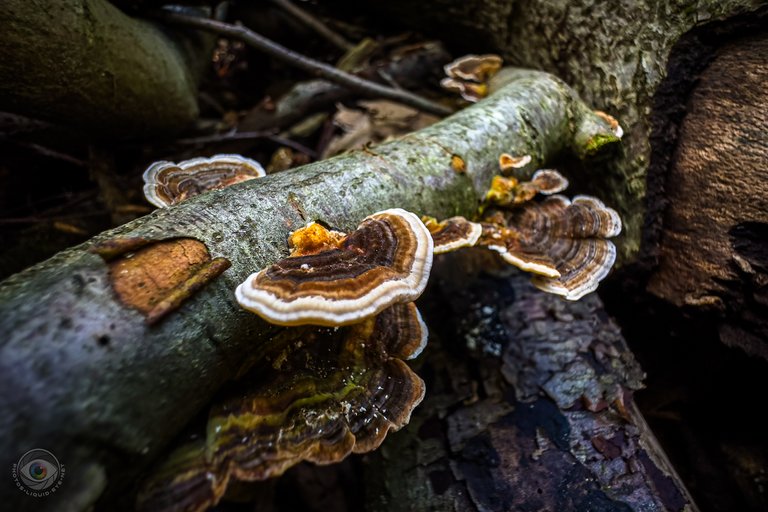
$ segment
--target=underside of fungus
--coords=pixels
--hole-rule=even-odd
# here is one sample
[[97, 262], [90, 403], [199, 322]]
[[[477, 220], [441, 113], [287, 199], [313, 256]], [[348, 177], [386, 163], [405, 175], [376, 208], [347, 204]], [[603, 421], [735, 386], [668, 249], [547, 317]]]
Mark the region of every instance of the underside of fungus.
[[175, 163], [167, 161], [156, 162], [147, 168], [143, 175], [144, 183], [144, 193], [147, 200], [154, 205], [161, 208], [171, 206], [189, 198], [211, 190], [221, 189], [245, 181], [265, 176], [265, 171], [258, 162], [235, 154], [219, 154], [209, 158], [201, 157]]
[[377, 449], [390, 430], [396, 430], [408, 423], [412, 409], [423, 399], [424, 382], [402, 361], [416, 356], [425, 344], [427, 331], [413, 303], [394, 305], [376, 316], [342, 329], [305, 328], [298, 342], [275, 343], [255, 367], [211, 409], [205, 438], [179, 447], [145, 483], [139, 496], [138, 510], [160, 512], [201, 511], [217, 503], [232, 479], [251, 481], [274, 477], [301, 461], [328, 464], [340, 461], [351, 453], [362, 453]]
[[[244, 308], [256, 313], [272, 323], [280, 325], [300, 325], [307, 324], [331, 326], [349, 325], [376, 314], [393, 304], [413, 301], [420, 296], [426, 285], [432, 264], [433, 242], [430, 233], [417, 216], [401, 209], [391, 209], [376, 213], [364, 219], [355, 231], [346, 236], [316, 234], [325, 229], [315, 223], [292, 237], [293, 255], [249, 276], [236, 290], [237, 301]], [[319, 239], [320, 250], [304, 250], [302, 244], [311, 242], [315, 248]]]

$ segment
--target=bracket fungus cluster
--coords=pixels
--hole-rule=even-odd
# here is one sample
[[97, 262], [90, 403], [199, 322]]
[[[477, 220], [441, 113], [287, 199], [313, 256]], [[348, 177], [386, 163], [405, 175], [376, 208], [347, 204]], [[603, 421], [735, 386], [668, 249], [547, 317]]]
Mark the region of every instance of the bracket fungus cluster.
[[[531, 282], [543, 291], [559, 295], [568, 300], [576, 300], [597, 289], [599, 282], [607, 276], [615, 261], [616, 249], [610, 239], [621, 232], [621, 221], [616, 211], [607, 207], [598, 199], [588, 196], [577, 196], [572, 200], [558, 194], [569, 186], [567, 179], [555, 170], [539, 169], [527, 181], [500, 175], [494, 177], [480, 210], [481, 222], [473, 222], [461, 217], [454, 217], [441, 222], [426, 216], [424, 220], [434, 239], [435, 253], [446, 252], [464, 247], [483, 247], [497, 252], [505, 262], [535, 275]], [[506, 174], [529, 163], [530, 158], [502, 154], [499, 161], [501, 171]], [[545, 196], [540, 200], [535, 196]]]
[[446, 77], [439, 83], [444, 89], [458, 93], [466, 100], [470, 102], [476, 102], [488, 95], [489, 89], [488, 82], [501, 68], [503, 62], [500, 56], [491, 54], [481, 55], [470, 54], [455, 60], [443, 67]]
[[408, 423], [412, 410], [424, 396], [424, 383], [402, 360], [415, 357], [425, 345], [427, 331], [413, 303], [394, 305], [360, 323], [339, 329], [300, 328], [288, 339], [271, 341], [258, 364], [230, 390], [225, 391], [210, 412], [204, 435], [177, 448], [143, 485], [138, 498], [138, 511], [191, 512], [207, 510], [222, 498], [231, 480], [254, 481], [277, 476], [303, 460], [323, 465], [338, 462], [351, 453], [362, 453], [377, 449], [390, 430], [396, 430]]
[[160, 208], [168, 207], [189, 198], [211, 190], [221, 189], [245, 181], [265, 176], [265, 172], [261, 165], [255, 161], [236, 154], [219, 154], [208, 158], [202, 157], [187, 160], [177, 163], [166, 161], [161, 161], [154, 163], [147, 168], [143, 175], [144, 183], [144, 193], [147, 200], [154, 205]]
[[433, 248], [432, 235], [416, 215], [400, 209], [390, 209], [367, 216], [351, 234], [333, 231], [316, 222], [289, 234], [290, 256], [248, 277], [235, 291], [238, 303], [276, 325], [294, 326], [265, 343], [255, 365], [210, 411], [205, 435], [177, 449], [145, 483], [139, 497], [138, 509], [150, 511], [200, 511], [216, 504], [225, 493], [230, 479], [253, 481], [277, 476], [302, 460], [322, 464], [336, 463], [351, 453], [365, 453], [378, 447], [390, 430], [397, 430], [408, 423], [412, 410], [424, 397], [424, 383], [403, 361], [417, 356], [427, 344], [427, 328], [413, 302], [426, 287], [432, 262]]

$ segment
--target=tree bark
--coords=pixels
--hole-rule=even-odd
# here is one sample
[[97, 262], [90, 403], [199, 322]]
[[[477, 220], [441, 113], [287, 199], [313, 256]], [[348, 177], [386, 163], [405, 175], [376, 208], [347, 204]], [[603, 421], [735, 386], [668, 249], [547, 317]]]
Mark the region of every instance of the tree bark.
[[0, 42], [4, 49], [4, 57], [0, 62], [0, 109], [43, 119], [78, 128], [101, 137], [162, 135], [167, 136], [189, 127], [198, 118], [197, 82], [213, 40], [210, 36], [176, 30], [175, 39], [154, 23], [129, 17], [105, 0], [64, 0], [40, 5], [24, 0], [8, 0], [0, 3]]
[[[660, 124], [658, 143], [668, 156], [652, 169], [658, 183], [649, 208], [657, 212], [658, 232], [648, 247], [657, 263], [647, 287], [652, 293], [689, 312], [718, 319], [721, 341], [768, 360], [768, 206], [768, 97], [764, 85], [768, 77], [768, 31], [745, 36], [750, 26], [742, 26], [738, 32], [727, 34], [721, 32], [697, 34], [693, 41], [717, 37], [717, 44], [711, 44], [694, 86], [687, 89], [670, 84], [669, 96], [658, 106], [678, 123]], [[684, 61], [675, 78], [690, 73]], [[685, 115], [673, 116], [681, 104], [687, 105]]]
[[[433, 216], [472, 215], [498, 168], [497, 159], [501, 152], [533, 155], [532, 169], [567, 149], [581, 155], [591, 136], [605, 137], [609, 129], [564, 83], [545, 73], [521, 71], [510, 78], [511, 83], [490, 98], [435, 125], [392, 142], [200, 196], [124, 225], [14, 276], [0, 285], [0, 389], [7, 390], [0, 398], [0, 465], [7, 467], [24, 451], [41, 446], [55, 453], [67, 468], [66, 483], [50, 500], [61, 510], [84, 510], [96, 501], [108, 486], [115, 492], [130, 486], [138, 473], [160, 454], [168, 442], [208, 402], [217, 388], [243, 370], [262, 342], [278, 331], [240, 308], [234, 302], [233, 289], [252, 272], [287, 255], [286, 235], [311, 220], [320, 219], [341, 230], [350, 230], [367, 214], [394, 206]], [[170, 291], [155, 283], [124, 292], [121, 269], [130, 270], [131, 263], [147, 275], [159, 268], [178, 281]], [[225, 257], [232, 268], [178, 307], [179, 289], [191, 293]], [[20, 510], [33, 503], [6, 482], [0, 487], [3, 503]], [[147, 325], [155, 304], [173, 305], [159, 324]], [[456, 154], [464, 161], [466, 170], [460, 173], [452, 166]]]
[[500, 274], [484, 255], [466, 252], [437, 258], [431, 283], [419, 304], [431, 329], [430, 343], [418, 370], [426, 380], [427, 396], [404, 431], [392, 435], [379, 451], [369, 456], [366, 467], [368, 506], [374, 511], [456, 510], [461, 511], [540, 510], [659, 511], [693, 510], [697, 509], [633, 402], [632, 393], [641, 387], [644, 376], [615, 323], [606, 314], [595, 294], [573, 303], [537, 292], [519, 272]]

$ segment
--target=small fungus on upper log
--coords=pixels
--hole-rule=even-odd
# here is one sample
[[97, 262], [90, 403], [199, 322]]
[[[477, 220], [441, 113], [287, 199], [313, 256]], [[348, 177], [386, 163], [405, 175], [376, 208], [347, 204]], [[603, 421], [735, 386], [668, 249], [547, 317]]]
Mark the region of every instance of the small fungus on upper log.
[[444, 66], [444, 70], [447, 77], [441, 81], [441, 86], [447, 90], [458, 92], [466, 101], [475, 102], [487, 96], [489, 92], [488, 81], [500, 70], [503, 60], [497, 55], [490, 54], [482, 55], [475, 55], [471, 54], [462, 57]]
[[501, 206], [519, 205], [532, 199], [538, 194], [549, 195], [564, 191], [568, 186], [568, 180], [557, 171], [549, 169], [540, 169], [535, 172], [529, 181], [520, 181], [513, 177], [495, 176], [485, 197], [485, 203]]
[[[355, 231], [343, 238], [338, 247], [303, 256], [291, 256], [248, 277], [236, 290], [237, 301], [244, 308], [258, 314], [275, 325], [299, 325], [308, 324], [332, 326], [349, 325], [376, 314], [393, 304], [413, 301], [421, 295], [427, 282], [432, 263], [433, 243], [430, 233], [417, 216], [401, 209], [390, 209], [368, 216]], [[301, 243], [304, 236], [291, 238]], [[302, 254], [302, 249], [293, 248], [295, 253]]]
[[340, 248], [341, 243], [347, 234], [337, 231], [328, 229], [317, 222], [311, 222], [306, 226], [295, 231], [290, 234], [288, 242], [291, 252], [290, 257], [297, 257], [301, 256], [314, 255], [328, 250]]
[[424, 382], [402, 361], [417, 356], [426, 343], [427, 331], [414, 303], [395, 305], [364, 321], [342, 329], [307, 329], [299, 339], [284, 343], [272, 342], [261, 362], [219, 400], [210, 411], [205, 438], [178, 447], [144, 484], [138, 498], [137, 509], [143, 512], [189, 512], [206, 510], [221, 499], [231, 478], [247, 481], [261, 480], [277, 476], [303, 460], [325, 465], [338, 462], [352, 453], [364, 453], [378, 448], [390, 430], [397, 430], [408, 423], [411, 413], [424, 397]]
[[472, 222], [460, 216], [450, 218], [443, 221], [437, 221], [435, 217], [423, 216], [422, 219], [432, 236], [434, 244], [434, 254], [440, 254], [453, 251], [463, 247], [471, 247], [475, 245], [480, 237], [482, 232], [482, 226], [478, 223]]
[[167, 161], [156, 162], [147, 168], [143, 175], [144, 183], [144, 193], [147, 200], [154, 205], [161, 208], [171, 206], [189, 198], [211, 190], [221, 189], [245, 181], [265, 176], [265, 171], [258, 162], [235, 154], [219, 154], [209, 158], [201, 157], [175, 163]]
[[487, 54], [481, 55], [469, 54], [455, 60], [444, 66], [445, 73], [448, 77], [480, 83], [485, 83], [501, 69], [503, 61], [500, 56], [493, 54]]
[[506, 175], [515, 170], [524, 167], [531, 162], [532, 158], [531, 155], [515, 156], [506, 153], [502, 153], [499, 157], [499, 169]]
[[621, 138], [623, 137], [623, 129], [616, 118], [604, 112], [599, 110], [595, 110], [594, 113], [599, 117], [606, 121], [609, 125], [612, 132], [616, 137]]

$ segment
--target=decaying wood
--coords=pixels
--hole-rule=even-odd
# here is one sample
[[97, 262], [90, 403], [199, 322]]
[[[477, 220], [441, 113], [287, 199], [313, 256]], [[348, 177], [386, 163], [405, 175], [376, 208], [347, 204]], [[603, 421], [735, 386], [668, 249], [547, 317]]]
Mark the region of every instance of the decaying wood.
[[474, 511], [531, 510], [648, 511], [693, 510], [697, 509], [634, 404], [632, 392], [642, 387], [643, 374], [613, 321], [607, 316], [595, 294], [574, 303], [538, 292], [517, 272], [510, 276], [486, 271], [495, 266], [471, 253], [438, 256], [430, 288], [419, 302], [431, 331], [430, 345], [420, 360], [419, 373], [426, 379], [427, 395], [404, 431], [392, 435], [379, 451], [370, 456], [365, 466], [369, 508], [378, 511], [439, 510]]
[[[67, 467], [67, 482], [48, 502], [59, 510], [84, 510], [99, 499], [107, 488], [115, 492], [133, 484], [136, 475], [159, 455], [170, 440], [209, 401], [218, 387], [244, 370], [259, 341], [276, 333], [276, 329], [237, 307], [232, 290], [252, 272], [287, 255], [286, 234], [316, 218], [346, 232], [372, 212], [395, 206], [441, 218], [472, 214], [498, 168], [497, 157], [502, 152], [533, 157], [532, 169], [566, 150], [582, 155], [586, 128], [601, 138], [610, 130], [562, 81], [541, 72], [520, 71], [505, 88], [486, 100], [428, 128], [388, 143], [206, 194], [118, 227], [0, 283], [0, 390], [0, 466], [9, 467], [19, 454], [37, 446], [52, 450]], [[232, 266], [224, 274], [180, 304], [155, 326], [116, 294], [105, 255], [129, 257], [133, 249], [167, 239], [193, 239], [204, 245], [211, 258], [227, 258]], [[0, 487], [2, 503], [14, 509], [29, 503], [24, 494], [6, 485]], [[466, 163], [460, 172], [451, 165], [456, 154]], [[190, 263], [185, 257], [173, 262], [182, 273]]]
[[658, 250], [658, 266], [649, 283], [649, 290], [656, 295], [688, 310], [720, 317], [720, 336], [725, 343], [743, 348], [748, 352], [768, 359], [768, 95], [764, 85], [768, 79], [768, 33], [737, 39], [718, 49], [707, 67], [700, 75], [687, 103], [687, 112], [679, 129], [677, 144], [664, 180], [664, 193], [656, 199], [666, 201]]

